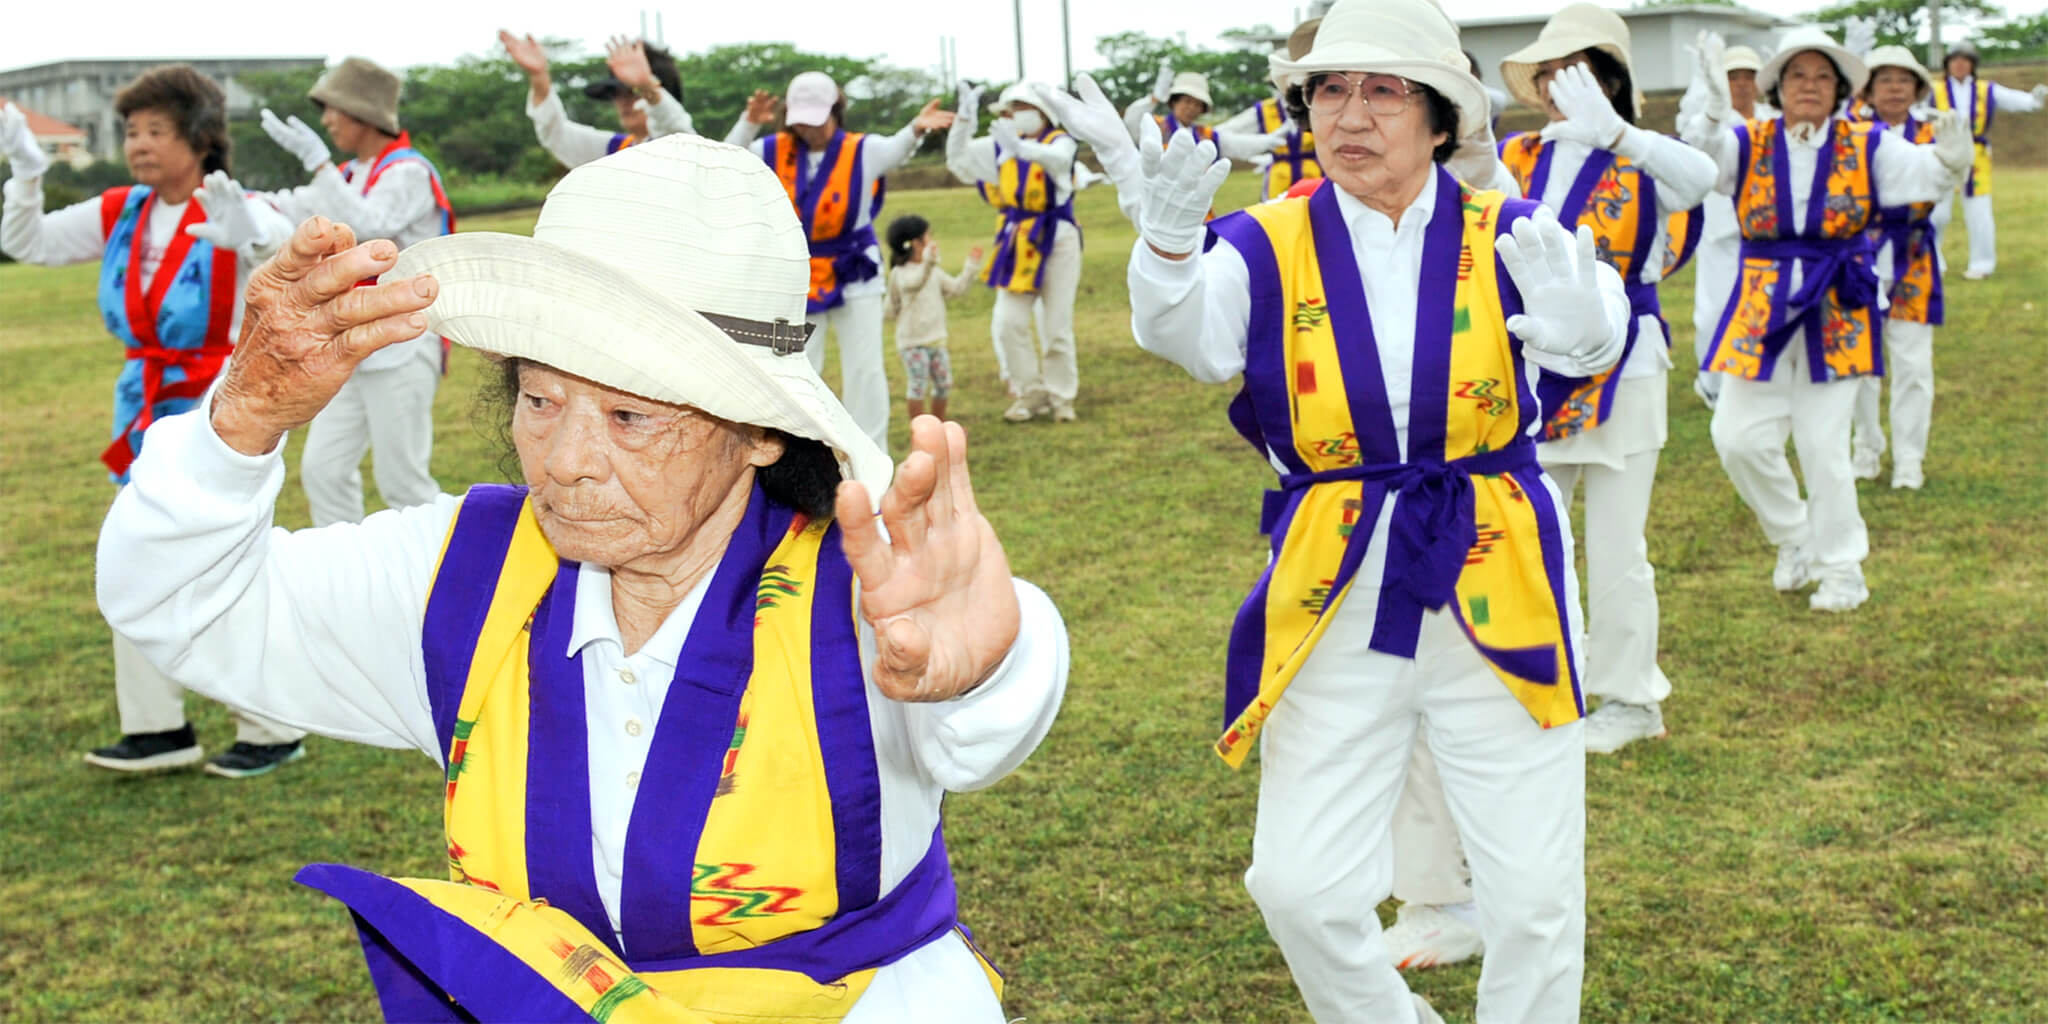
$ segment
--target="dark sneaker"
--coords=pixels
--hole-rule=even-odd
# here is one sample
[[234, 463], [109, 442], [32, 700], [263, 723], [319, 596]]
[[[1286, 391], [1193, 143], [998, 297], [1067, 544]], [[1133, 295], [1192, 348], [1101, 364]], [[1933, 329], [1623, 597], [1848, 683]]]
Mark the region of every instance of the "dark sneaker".
[[228, 778], [246, 778], [267, 773], [281, 765], [302, 758], [305, 753], [302, 740], [283, 744], [259, 745], [237, 741], [229, 750], [210, 759], [205, 766], [205, 772]]
[[193, 765], [204, 758], [204, 750], [197, 741], [195, 733], [189, 723], [177, 729], [163, 732], [123, 735], [118, 743], [96, 749], [84, 755], [83, 760], [89, 764], [111, 770], [136, 773], [161, 771]]

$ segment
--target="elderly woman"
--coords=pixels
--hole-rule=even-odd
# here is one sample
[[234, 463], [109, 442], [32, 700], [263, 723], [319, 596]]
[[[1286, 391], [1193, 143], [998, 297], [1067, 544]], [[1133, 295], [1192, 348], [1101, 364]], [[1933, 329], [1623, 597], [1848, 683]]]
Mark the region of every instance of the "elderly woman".
[[[1882, 374], [1882, 305], [1868, 232], [1879, 219], [1879, 205], [1937, 200], [1970, 165], [1969, 135], [1951, 112], [1935, 118], [1932, 144], [1923, 146], [1833, 116], [1867, 78], [1864, 63], [1816, 28], [1794, 29], [1757, 77], [1769, 103], [1783, 113], [1778, 121], [1738, 121], [1732, 113], [1719, 36], [1702, 34], [1695, 76], [1707, 100], [1689, 139], [1718, 164], [1717, 191], [1733, 197], [1742, 235], [1741, 266], [1704, 368], [1725, 374], [1712, 422], [1712, 438], [1730, 479], [1779, 553], [1771, 583], [1783, 593], [1820, 581], [1808, 604], [1815, 610], [1844, 613], [1861, 605], [1869, 593], [1861, 565], [1869, 550], [1851, 468], [1849, 436], [1859, 377]], [[1790, 435], [1808, 486], [1804, 501], [1783, 450]]]
[[[1883, 337], [1885, 365], [1891, 384], [1890, 419], [1894, 442], [1892, 486], [1896, 489], [1919, 489], [1924, 483], [1923, 469], [1934, 391], [1932, 329], [1944, 321], [1943, 272], [1937, 233], [1932, 221], [1935, 203], [1884, 205], [1870, 231], [1877, 248], [1876, 269], [1888, 302]], [[1933, 125], [1915, 114], [1932, 90], [1931, 76], [1905, 46], [1883, 46], [1872, 51], [1866, 59], [1872, 74], [1861, 96], [1884, 133], [1906, 143], [1925, 144], [1933, 142]], [[1880, 417], [1881, 377], [1860, 377], [1854, 423], [1851, 464], [1858, 479], [1878, 478], [1886, 440]]]
[[498, 36], [507, 56], [529, 81], [529, 91], [525, 109], [541, 145], [564, 166], [573, 168], [638, 143], [669, 134], [694, 132], [694, 121], [682, 104], [681, 84], [673, 56], [661, 46], [615, 36], [606, 43], [609, 76], [584, 86], [588, 98], [614, 103], [620, 131], [614, 132], [570, 121], [558, 91], [554, 88], [546, 48], [529, 34], [522, 38], [502, 29]]
[[[960, 86], [960, 107], [947, 136], [947, 167], [960, 182], [977, 187], [1002, 216], [982, 280], [996, 292], [991, 327], [1003, 375], [1016, 398], [1003, 417], [1013, 423], [1047, 415], [1055, 422], [1074, 421], [1078, 378], [1073, 316], [1081, 270], [1082, 236], [1072, 208], [1074, 164], [1078, 145], [1045, 111], [1042, 100], [1028, 83], [1017, 83], [1002, 92], [988, 137], [974, 138], [980, 92], [964, 80]], [[1036, 345], [1031, 336], [1035, 305], [1039, 309], [1041, 337]]]
[[[1478, 988], [1481, 1020], [1575, 1020], [1582, 972], [1584, 760], [1575, 581], [1566, 506], [1534, 456], [1542, 420], [1528, 364], [1583, 378], [1613, 368], [1623, 349], [1630, 310], [1619, 275], [1597, 263], [1590, 231], [1568, 232], [1540, 205], [1468, 187], [1443, 168], [1463, 140], [1487, 138], [1487, 99], [1459, 52], [1457, 28], [1432, 0], [1338, 0], [1302, 59], [1272, 63], [1297, 117], [1312, 129], [1326, 184], [1310, 195], [1258, 205], [1209, 225], [1216, 243], [1205, 252], [1203, 215], [1224, 175], [1209, 146], [1178, 134], [1145, 177], [1129, 277], [1138, 343], [1208, 382], [1245, 374], [1231, 420], [1280, 475], [1261, 517], [1274, 555], [1231, 630], [1222, 757], [1238, 766], [1259, 738], [1263, 769], [1248, 885], [1311, 1011], [1319, 1021], [1436, 1019], [1405, 987], [1383, 944], [1375, 907], [1391, 888], [1390, 818], [1421, 726], [1468, 850], [1489, 957]], [[1114, 112], [1085, 81], [1086, 104], [1064, 101], [1064, 121], [1100, 152], [1118, 137]], [[1110, 174], [1128, 174], [1139, 153], [1104, 158]]]
[[[603, 1019], [624, 1004], [634, 1020], [1002, 1021], [995, 980], [961, 932], [939, 819], [943, 794], [989, 786], [1021, 762], [1050, 727], [1064, 686], [1067, 646], [1059, 616], [1039, 590], [1010, 578], [1002, 547], [975, 505], [959, 427], [919, 418], [911, 454], [879, 501], [884, 535], [869, 512], [891, 469], [801, 356], [808, 253], [775, 174], [742, 150], [673, 135], [573, 170], [551, 194], [532, 239], [468, 233], [398, 251], [388, 240], [354, 246], [347, 227], [314, 218], [249, 286], [253, 328], [205, 413], [163, 423], [101, 534], [101, 565], [153, 564], [143, 578], [102, 573], [109, 622], [182, 681], [329, 736], [421, 750], [445, 768], [448, 881], [394, 880], [331, 864], [299, 876], [355, 912], [386, 1015], [403, 1020]], [[499, 359], [522, 486], [488, 486], [347, 526], [290, 533], [270, 528], [284, 432], [307, 423], [366, 355], [430, 328]]]
[[[20, 262], [47, 265], [100, 261], [99, 313], [127, 357], [115, 384], [112, 442], [100, 456], [118, 484], [123, 484], [153, 422], [193, 408], [229, 356], [243, 315], [242, 292], [251, 270], [288, 238], [291, 224], [268, 205], [249, 198], [229, 176], [230, 145], [222, 87], [185, 64], [150, 68], [116, 94], [115, 107], [125, 126], [124, 155], [136, 183], [62, 209], [45, 213], [41, 177], [49, 165], [19, 108], [0, 104], [0, 150], [13, 166], [0, 216], [0, 250]], [[120, 741], [85, 754], [86, 763], [121, 772], [157, 771], [197, 764], [206, 754], [184, 712], [183, 689], [115, 634], [114, 681], [122, 731]], [[209, 773], [237, 778], [265, 773], [303, 755], [302, 732], [237, 710], [236, 743], [206, 763]]]

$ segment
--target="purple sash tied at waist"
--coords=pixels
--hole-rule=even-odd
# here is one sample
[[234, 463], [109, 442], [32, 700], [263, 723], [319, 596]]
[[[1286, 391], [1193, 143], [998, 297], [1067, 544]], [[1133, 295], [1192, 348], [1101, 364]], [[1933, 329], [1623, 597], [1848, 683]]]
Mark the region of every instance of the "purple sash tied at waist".
[[[1862, 233], [1843, 239], [1809, 239], [1743, 240], [1740, 249], [1743, 259], [1768, 259], [1782, 264], [1772, 304], [1777, 322], [1761, 339], [1766, 352], [1777, 353], [1798, 330], [1816, 336], [1825, 328], [1823, 300], [1831, 290], [1842, 308], [1852, 310], [1871, 308], [1878, 302], [1879, 282], [1873, 266], [1874, 249], [1868, 234]], [[1786, 262], [1804, 269], [1802, 284], [1795, 290], [1790, 289], [1791, 274]]]
[[1892, 250], [1892, 279], [1894, 283], [1906, 278], [1913, 255], [1938, 245], [1937, 229], [1929, 218], [1914, 220], [1909, 207], [1899, 206], [1883, 208], [1880, 212], [1877, 249], [1888, 243]]
[[871, 224], [830, 239], [809, 241], [809, 252], [812, 257], [832, 257], [837, 286], [842, 288], [850, 284], [875, 278], [879, 273], [879, 264], [869, 253], [877, 243], [877, 237]]

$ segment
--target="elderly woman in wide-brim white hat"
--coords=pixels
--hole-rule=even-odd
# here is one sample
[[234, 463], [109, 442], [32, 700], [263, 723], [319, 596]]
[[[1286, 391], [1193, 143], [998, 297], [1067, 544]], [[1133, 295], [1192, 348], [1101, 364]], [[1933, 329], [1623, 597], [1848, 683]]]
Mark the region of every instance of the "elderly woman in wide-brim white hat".
[[[1820, 583], [1808, 603], [1817, 611], [1844, 612], [1860, 606], [1870, 594], [1860, 567], [1869, 550], [1846, 444], [1859, 377], [1882, 375], [1882, 304], [1867, 233], [1879, 217], [1874, 198], [1890, 203], [1931, 201], [1942, 196], [1969, 165], [1969, 136], [1950, 114], [1937, 118], [1930, 146], [1914, 146], [1834, 116], [1844, 100], [1862, 87], [1868, 72], [1863, 62], [1816, 27], [1791, 30], [1758, 74], [1758, 85], [1783, 115], [1777, 121], [1737, 120], [1730, 105], [1719, 37], [1708, 32], [1700, 40], [1695, 78], [1707, 100], [1687, 139], [1716, 159], [1718, 192], [1733, 197], [1743, 238], [1736, 280], [1702, 368], [1724, 374], [1713, 420], [1713, 437], [1724, 467], [1778, 554], [1771, 585], [1782, 593]], [[1783, 453], [1789, 435], [1807, 483], [1805, 497]]]
[[[1081, 273], [1082, 235], [1072, 207], [1077, 143], [1042, 99], [1043, 86], [1017, 81], [1003, 90], [991, 108], [995, 115], [987, 137], [975, 137], [977, 118], [963, 115], [953, 121], [946, 142], [947, 167], [961, 183], [976, 187], [1001, 216], [982, 279], [996, 293], [990, 327], [1000, 372], [1014, 399], [1002, 416], [1010, 423], [1046, 418], [1055, 423], [1075, 421], [1079, 385], [1074, 309]], [[978, 109], [980, 90], [964, 80], [959, 84], [959, 110], [965, 114]]]
[[1630, 315], [1620, 276], [1597, 261], [1590, 231], [1569, 232], [1539, 205], [1463, 183], [1445, 165], [1467, 145], [1493, 170], [1486, 92], [1470, 72], [1454, 22], [1431, 0], [1340, 0], [1325, 16], [1308, 53], [1270, 66], [1314, 139], [1325, 177], [1314, 193], [1255, 206], [1204, 225], [1202, 217], [1223, 177], [1208, 144], [1177, 134], [1162, 155], [1116, 150], [1117, 114], [1085, 79], [1081, 99], [1055, 98], [1066, 124], [1096, 147], [1119, 186], [1142, 192], [1128, 275], [1137, 341], [1205, 382], [1245, 377], [1231, 420], [1279, 475], [1262, 508], [1273, 558], [1230, 632], [1221, 756], [1237, 765], [1261, 742], [1261, 790], [1247, 885], [1317, 1019], [1404, 1021], [1435, 1016], [1411, 997], [1383, 943], [1374, 909], [1392, 885], [1390, 822], [1416, 736], [1426, 733], [1470, 855], [1490, 954], [1479, 987], [1482, 1019], [1575, 1019], [1583, 964], [1583, 710], [1568, 510], [1534, 456], [1542, 416], [1526, 382], [1531, 363], [1579, 377], [1606, 371], [1619, 359]]
[[[162, 424], [101, 535], [104, 564], [152, 566], [145, 586], [126, 573], [100, 597], [108, 620], [166, 670], [221, 698], [339, 738], [420, 750], [446, 766], [446, 848], [454, 881], [392, 880], [338, 865], [312, 865], [298, 876], [356, 912], [383, 1007], [396, 1018], [505, 1020], [581, 1018], [628, 1000], [665, 1019], [1004, 1020], [982, 960], [950, 925], [955, 898], [937, 819], [942, 793], [990, 784], [1021, 762], [1049, 727], [1065, 683], [1065, 633], [1045, 596], [1010, 577], [1000, 543], [975, 506], [959, 427], [923, 417], [913, 424], [913, 452], [895, 474], [802, 357], [807, 260], [802, 232], [772, 172], [742, 150], [674, 135], [574, 169], [552, 192], [531, 238], [468, 233], [397, 251], [388, 241], [356, 245], [347, 227], [312, 219], [250, 286], [251, 326], [207, 413]], [[428, 327], [497, 361], [486, 373], [524, 483], [486, 486], [348, 526], [291, 533], [270, 529], [284, 432], [307, 422], [366, 354]]]
[[[1917, 490], [1924, 482], [1924, 465], [1934, 392], [1933, 331], [1944, 320], [1943, 268], [1933, 216], [1936, 203], [1888, 204], [1879, 212], [1875, 264], [1887, 304], [1883, 339], [1886, 375], [1891, 380], [1892, 487]], [[1935, 87], [1932, 77], [1908, 48], [1889, 44], [1875, 48], [1865, 57], [1871, 75], [1860, 96], [1875, 124], [1892, 140], [1921, 145], [1933, 141], [1933, 131], [1923, 104]], [[1852, 466], [1858, 479], [1877, 479], [1887, 443], [1880, 413], [1881, 378], [1860, 377], [1852, 444]]]

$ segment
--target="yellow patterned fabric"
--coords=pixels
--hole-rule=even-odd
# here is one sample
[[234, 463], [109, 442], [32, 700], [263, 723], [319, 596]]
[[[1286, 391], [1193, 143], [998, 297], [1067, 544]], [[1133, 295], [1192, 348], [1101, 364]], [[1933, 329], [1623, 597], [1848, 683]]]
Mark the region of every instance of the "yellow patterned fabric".
[[[1313, 132], [1304, 128], [1297, 132], [1290, 132], [1286, 139], [1272, 150], [1272, 161], [1264, 171], [1265, 199], [1274, 200], [1283, 197], [1299, 181], [1322, 177], [1322, 170], [1315, 156]], [[1292, 124], [1286, 117], [1279, 100], [1268, 97], [1255, 107], [1257, 128], [1262, 135], [1289, 128]]]
[[[1969, 127], [1973, 137], [1974, 153], [1972, 167], [1961, 187], [1965, 195], [1988, 195], [1992, 193], [1992, 168], [1988, 134], [1993, 118], [1995, 101], [1992, 91], [1993, 83], [1981, 77], [1973, 77], [1971, 84], [1973, 102]], [[1935, 108], [1942, 110], [1953, 110], [1949, 92], [1950, 80], [1944, 76], [1942, 84], [1931, 90]]]
[[[997, 233], [990, 257], [982, 269], [982, 279], [989, 287], [1033, 295], [1041, 288], [1044, 259], [1048, 256], [1059, 219], [1072, 220], [1071, 206], [1056, 206], [1056, 189], [1042, 165], [1002, 152], [997, 149], [998, 179], [993, 185], [985, 184], [979, 189], [985, 201], [998, 210]], [[1067, 136], [1065, 132], [1047, 127], [1033, 140], [1046, 144]]]

